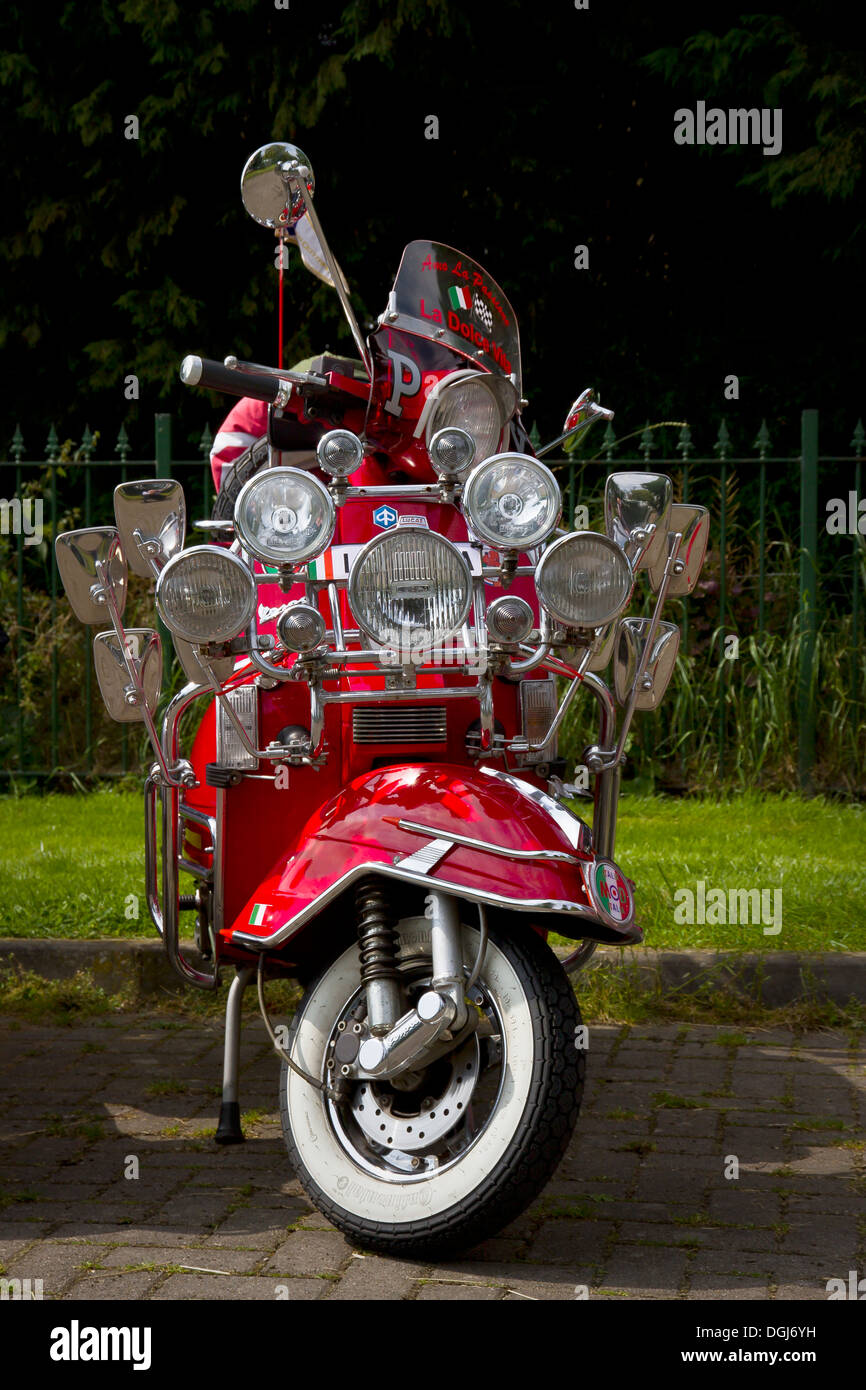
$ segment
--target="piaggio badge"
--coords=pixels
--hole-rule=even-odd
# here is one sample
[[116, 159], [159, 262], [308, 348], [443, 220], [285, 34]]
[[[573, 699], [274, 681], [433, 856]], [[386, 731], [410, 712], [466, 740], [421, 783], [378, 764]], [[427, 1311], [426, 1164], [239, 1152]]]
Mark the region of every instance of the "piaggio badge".
[[376, 526], [382, 529], [390, 529], [396, 525], [398, 518], [397, 512], [390, 506], [384, 505], [373, 511], [373, 520]]

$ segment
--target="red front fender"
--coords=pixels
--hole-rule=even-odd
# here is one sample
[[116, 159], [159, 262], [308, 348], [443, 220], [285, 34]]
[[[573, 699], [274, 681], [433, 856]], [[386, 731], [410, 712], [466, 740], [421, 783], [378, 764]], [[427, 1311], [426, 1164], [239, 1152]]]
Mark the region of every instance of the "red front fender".
[[460, 897], [534, 914], [540, 925], [569, 937], [628, 944], [642, 940], [641, 930], [635, 923], [631, 886], [614, 864], [593, 857], [589, 829], [555, 800], [519, 778], [487, 768], [478, 770], [454, 765], [411, 764], [388, 767], [360, 776], [315, 811], [301, 832], [294, 851], [281, 856], [223, 937], [233, 945], [258, 950], [282, 946], [357, 879], [373, 873], [451, 892]]

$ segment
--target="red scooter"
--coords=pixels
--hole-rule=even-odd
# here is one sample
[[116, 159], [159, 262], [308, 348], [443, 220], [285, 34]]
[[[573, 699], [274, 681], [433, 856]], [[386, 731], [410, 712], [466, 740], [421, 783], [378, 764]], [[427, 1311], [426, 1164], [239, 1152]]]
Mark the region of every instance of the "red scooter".
[[[310, 162], [294, 145], [268, 144], [249, 159], [241, 183], [247, 210], [286, 243], [340, 296], [358, 357], [321, 356], [296, 369], [185, 358], [182, 381], [266, 403], [266, 433], [224, 471], [214, 517], [197, 523], [206, 543], [186, 546], [185, 499], [177, 482], [150, 478], [115, 489], [116, 526], [64, 533], [55, 542], [59, 570], [76, 615], [95, 626], [94, 667], [110, 714], [146, 724], [156, 759], [145, 781], [147, 905], [176, 972], [205, 990], [234, 967], [227, 1000], [223, 1100], [216, 1141], [241, 1142], [238, 1075], [241, 994], [255, 979], [264, 1023], [281, 1058], [280, 1107], [288, 1153], [308, 1197], [335, 1225], [369, 1249], [430, 1256], [474, 1244], [512, 1220], [543, 1188], [562, 1157], [578, 1117], [587, 1040], [569, 978], [601, 944], [639, 943], [632, 883], [613, 860], [620, 772], [633, 713], [660, 703], [677, 660], [678, 628], [660, 619], [664, 600], [693, 590], [707, 549], [707, 510], [673, 503], [670, 479], [650, 473], [615, 473], [606, 480], [605, 532], [560, 530], [561, 489], [523, 428], [520, 345], [514, 312], [500, 286], [470, 257], [433, 241], [409, 243], [378, 325], [365, 339], [318, 218]], [[556, 737], [571, 704], [586, 691], [598, 705], [599, 740], [583, 754], [581, 782], [594, 778], [592, 828], [575, 814]], [[157, 631], [123, 628], [128, 570], [155, 579], [155, 604], [189, 681], [155, 723], [163, 660]], [[264, 998], [268, 979], [297, 978], [306, 988], [290, 1028], [274, 1029]], [[570, 410], [560, 441], [612, 416], [586, 390]], [[657, 597], [651, 618], [622, 617], [641, 569]], [[207, 704], [187, 756], [182, 753], [180, 722], [203, 698]], [[198, 958], [185, 958], [179, 944], [180, 913], [194, 914]], [[562, 964], [545, 941], [551, 930], [577, 944]], [[195, 894], [179, 893], [179, 873], [193, 875]], [[613, 692], [598, 674], [613, 661]]]

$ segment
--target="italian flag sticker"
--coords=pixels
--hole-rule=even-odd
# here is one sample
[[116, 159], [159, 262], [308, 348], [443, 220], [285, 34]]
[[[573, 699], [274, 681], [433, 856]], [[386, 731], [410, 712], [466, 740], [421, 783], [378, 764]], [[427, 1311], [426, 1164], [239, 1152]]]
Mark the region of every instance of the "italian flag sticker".
[[255, 903], [249, 921], [249, 925], [256, 926], [264, 924], [265, 919], [268, 909], [266, 904]]
[[333, 558], [330, 550], [323, 555], [309, 563], [307, 567], [308, 579], [313, 580], [332, 580], [334, 576]]
[[471, 302], [469, 291], [465, 288], [453, 286], [449, 288], [448, 293], [452, 308], [468, 310], [470, 306]]

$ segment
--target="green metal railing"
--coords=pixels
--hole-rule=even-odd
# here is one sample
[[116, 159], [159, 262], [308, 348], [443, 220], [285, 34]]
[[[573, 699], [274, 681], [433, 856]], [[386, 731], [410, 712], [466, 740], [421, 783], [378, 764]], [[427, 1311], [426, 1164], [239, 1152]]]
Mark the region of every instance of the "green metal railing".
[[[755, 629], [759, 638], [767, 631], [770, 585], [781, 577], [767, 566], [768, 543], [779, 538], [778, 510], [787, 508], [787, 526], [799, 556], [796, 604], [800, 637], [798, 683], [798, 775], [803, 789], [811, 789], [816, 750], [816, 701], [813, 668], [818, 623], [831, 604], [851, 615], [854, 648], [862, 642], [862, 537], [852, 536], [850, 552], [840, 546], [829, 552], [819, 503], [819, 473], [828, 469], [860, 497], [866, 431], [858, 420], [847, 455], [820, 455], [817, 410], [803, 410], [799, 452], [772, 454], [769, 428], [763, 422], [749, 453], [735, 453], [727, 425], [722, 421], [711, 450], [699, 453], [688, 425], [679, 426], [676, 436], [647, 424], [633, 453], [620, 452], [630, 437], [618, 442], [610, 424], [593, 458], [571, 458], [551, 463], [563, 485], [566, 515], [573, 526], [577, 504], [590, 508], [590, 525], [600, 526], [604, 479], [613, 468], [661, 471], [673, 476], [676, 497], [709, 505], [712, 517], [711, 554], [716, 557], [717, 619], [714, 641], [721, 657], [727, 636], [735, 634], [730, 549], [745, 537], [757, 539], [756, 567], [746, 578], [755, 591]], [[11, 644], [0, 660], [0, 699], [14, 687], [17, 725], [14, 751], [6, 739], [3, 774], [46, 779], [62, 768], [117, 776], [117, 769], [95, 768], [96, 718], [104, 732], [107, 719], [93, 690], [90, 630], [81, 633], [84, 654], [80, 719], [61, 752], [57, 625], [59, 586], [52, 544], [59, 525], [87, 526], [111, 520], [113, 486], [134, 476], [176, 476], [185, 485], [190, 519], [209, 516], [214, 496], [208, 459], [213, 437], [206, 427], [198, 444], [198, 459], [173, 459], [170, 415], [157, 414], [154, 421], [153, 456], [135, 459], [124, 427], [109, 457], [99, 457], [102, 442], [86, 428], [80, 444], [61, 443], [52, 425], [41, 459], [28, 459], [20, 429], [16, 429], [6, 463], [0, 463], [0, 499], [18, 498], [37, 487], [43, 496], [46, 543], [33, 558], [21, 535], [0, 538], [12, 551], [17, 596]], [[48, 737], [40, 740], [49, 755], [40, 767], [29, 755], [31, 717], [23, 714], [22, 658], [37, 635], [26, 623], [25, 594], [35, 589], [47, 597], [47, 625], [41, 640], [50, 641]], [[726, 737], [725, 662], [720, 662], [716, 732], [720, 768], [724, 765]], [[100, 737], [119, 741], [120, 772], [129, 768], [129, 726], [113, 726]], [[734, 477], [749, 496], [749, 522], [741, 523], [729, 487]], [[691, 626], [689, 601], [682, 604], [683, 651], [688, 649]], [[864, 690], [851, 690], [852, 703], [863, 704]], [[854, 565], [839, 562], [843, 553], [852, 557]], [[701, 612], [702, 598], [697, 594], [694, 614]]]
[[[61, 507], [74, 509], [74, 526], [113, 523], [112, 493], [117, 483], [136, 477], [177, 477], [184, 483], [189, 517], [209, 517], [214, 498], [209, 458], [213, 437], [207, 425], [201, 435], [198, 460], [172, 458], [172, 421], [169, 414], [154, 415], [154, 453], [149, 458], [134, 458], [125, 426], [121, 426], [111, 457], [97, 457], [99, 438], [86, 426], [79, 445], [71, 441], [61, 443], [54, 425], [50, 426], [42, 460], [24, 459], [26, 445], [20, 429], [16, 427], [6, 464], [0, 464], [0, 498], [23, 497], [29, 479], [38, 480], [42, 489], [44, 531], [47, 544], [42, 574], [28, 575], [36, 587], [42, 578], [49, 597], [50, 630], [54, 631], [58, 615], [59, 579], [52, 549]], [[50, 733], [48, 766], [36, 764], [28, 756], [28, 728], [22, 713], [21, 645], [35, 635], [25, 625], [25, 576], [27, 548], [20, 530], [15, 540], [16, 606], [16, 633], [13, 639], [15, 703], [17, 707], [17, 757], [5, 757], [0, 775], [40, 779], [53, 777], [60, 768], [91, 774], [94, 770], [94, 700], [90, 629], [83, 629], [84, 660], [82, 714], [83, 744], [61, 757], [59, 730], [59, 678], [57, 642], [52, 640], [50, 660]], [[103, 776], [124, 775], [129, 769], [130, 726], [122, 724], [119, 728], [119, 769], [105, 770]], [[97, 508], [93, 494], [103, 476], [107, 482]], [[171, 664], [171, 643], [164, 643], [167, 659]], [[101, 716], [101, 702], [97, 700], [97, 713]]]
[[[798, 681], [798, 771], [801, 788], [812, 791], [816, 748], [816, 702], [814, 660], [819, 618], [819, 577], [824, 527], [819, 528], [819, 468], [832, 465], [838, 486], [840, 478], [860, 498], [866, 433], [861, 419], [854, 428], [849, 455], [820, 455], [818, 410], [802, 410], [799, 454], [772, 454], [770, 431], [763, 420], [750, 454], [735, 454], [726, 421], [721, 421], [711, 455], [697, 453], [689, 425], [680, 425], [674, 448], [663, 450], [654, 427], [646, 425], [635, 454], [620, 454], [612, 425], [607, 425], [600, 450], [590, 460], [570, 460], [556, 471], [565, 472], [567, 514], [573, 527], [577, 502], [598, 509], [590, 524], [600, 525], [604, 478], [612, 469], [667, 472], [673, 479], [677, 498], [709, 505], [711, 513], [710, 552], [718, 555], [718, 618], [716, 636], [719, 657], [724, 653], [726, 636], [738, 635], [731, 622], [728, 556], [732, 536], [728, 484], [738, 470], [747, 470], [744, 481], [755, 496], [757, 517], [741, 530], [757, 533], [756, 630], [759, 639], [767, 632], [768, 545], [771, 535], [769, 508], [786, 487], [799, 492], [797, 548], [799, 559], [797, 627], [800, 635]], [[862, 639], [863, 537], [851, 536], [850, 560], [839, 596], [851, 613], [854, 650], [858, 650]], [[727, 663], [720, 663], [716, 737], [720, 770], [724, 769], [726, 737], [725, 686]], [[700, 594], [682, 606], [682, 650], [688, 650], [690, 603], [701, 604]], [[862, 708], [866, 691], [858, 687], [851, 689], [851, 711]]]

